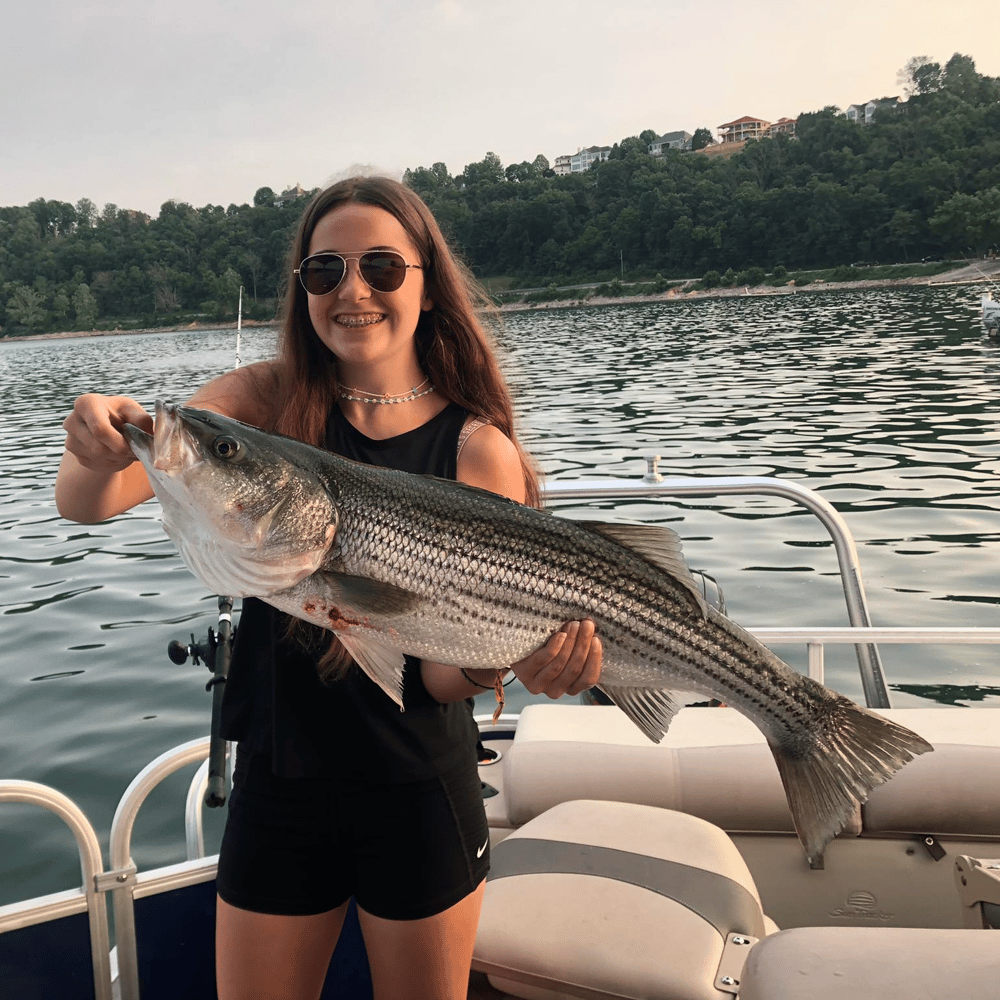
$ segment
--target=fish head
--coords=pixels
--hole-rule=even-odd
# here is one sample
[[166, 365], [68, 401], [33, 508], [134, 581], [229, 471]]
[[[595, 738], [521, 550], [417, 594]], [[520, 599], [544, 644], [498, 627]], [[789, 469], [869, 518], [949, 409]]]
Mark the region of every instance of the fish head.
[[163, 510], [163, 524], [190, 570], [214, 593], [231, 596], [266, 596], [293, 586], [320, 568], [335, 537], [338, 515], [335, 500], [307, 462], [298, 461], [294, 441], [273, 435], [214, 412], [157, 401], [153, 435], [129, 424], [125, 428], [132, 450], [141, 462]]

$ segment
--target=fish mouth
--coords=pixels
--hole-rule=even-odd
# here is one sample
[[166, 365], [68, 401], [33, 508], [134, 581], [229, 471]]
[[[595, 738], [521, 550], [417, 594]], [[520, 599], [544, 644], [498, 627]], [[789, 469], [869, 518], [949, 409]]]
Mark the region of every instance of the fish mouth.
[[140, 461], [146, 460], [152, 462], [154, 437], [136, 425], [126, 423], [122, 429], [133, 452]]
[[151, 435], [135, 425], [127, 424], [123, 428], [133, 452], [149, 471], [155, 470], [168, 475], [182, 472], [201, 460], [196, 439], [185, 429], [184, 422], [179, 413], [180, 405], [159, 400], [155, 401], [154, 416], [154, 431]]

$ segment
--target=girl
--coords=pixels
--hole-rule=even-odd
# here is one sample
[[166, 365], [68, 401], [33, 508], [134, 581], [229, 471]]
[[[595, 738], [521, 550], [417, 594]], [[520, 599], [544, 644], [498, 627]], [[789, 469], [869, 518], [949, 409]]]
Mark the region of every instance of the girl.
[[[218, 873], [217, 976], [220, 1000], [317, 998], [352, 895], [357, 902], [376, 998], [464, 998], [489, 857], [489, 838], [475, 760], [476, 728], [466, 699], [496, 683], [495, 673], [408, 659], [402, 713], [347, 657], [330, 634], [290, 619], [249, 597], [243, 605], [224, 706], [224, 736], [240, 743]], [[428, 209], [411, 190], [383, 177], [344, 180], [317, 195], [306, 209], [293, 245], [278, 358], [227, 373], [198, 390], [190, 402], [373, 464], [448, 477], [528, 503], [538, 502], [538, 481], [515, 435], [509, 394], [475, 309], [486, 301], [456, 261]], [[133, 398], [90, 394], [78, 398], [66, 422], [66, 449], [55, 486], [58, 510], [66, 518], [89, 523], [111, 518], [153, 494], [121, 431], [126, 422], [152, 431], [152, 419]], [[530, 692], [554, 698], [593, 686], [600, 676], [601, 646], [591, 621], [567, 623], [544, 647], [510, 667]]]

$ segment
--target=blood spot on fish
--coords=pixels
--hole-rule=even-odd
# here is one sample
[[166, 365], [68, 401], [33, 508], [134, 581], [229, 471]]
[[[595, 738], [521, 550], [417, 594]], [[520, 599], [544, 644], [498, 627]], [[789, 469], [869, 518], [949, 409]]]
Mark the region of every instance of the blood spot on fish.
[[327, 611], [327, 618], [330, 623], [329, 627], [334, 630], [344, 630], [350, 626], [363, 626], [367, 623], [363, 620], [346, 618], [339, 608], [333, 607]]

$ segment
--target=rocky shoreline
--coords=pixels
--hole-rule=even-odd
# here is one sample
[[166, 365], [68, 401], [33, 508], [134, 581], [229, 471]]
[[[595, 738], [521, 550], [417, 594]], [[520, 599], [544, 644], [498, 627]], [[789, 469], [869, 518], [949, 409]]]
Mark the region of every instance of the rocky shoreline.
[[501, 312], [528, 311], [532, 310], [667, 301], [674, 302], [712, 298], [747, 297], [767, 297], [779, 295], [818, 293], [842, 290], [887, 287], [929, 286], [979, 283], [985, 281], [997, 281], [1000, 276], [1000, 260], [978, 262], [930, 277], [919, 277], [832, 282], [817, 280], [806, 286], [796, 287], [793, 282], [783, 286], [728, 287], [700, 290], [689, 289], [693, 281], [659, 294], [610, 297], [596, 296], [579, 299], [567, 299], [536, 303], [513, 303], [500, 306]]
[[[512, 303], [499, 306], [501, 313], [551, 309], [633, 304], [664, 301], [671, 302], [730, 297], [763, 297], [885, 287], [928, 286], [993, 282], [1000, 280], [1000, 260], [983, 260], [931, 277], [919, 277], [833, 282], [815, 281], [806, 286], [796, 288], [793, 284], [782, 286], [731, 287], [697, 290], [687, 288], [695, 281], [659, 294], [610, 297], [600, 296], [535, 303]], [[0, 337], [0, 343], [154, 333], [166, 333], [229, 328], [230, 324], [192, 322], [184, 325], [147, 328], [60, 332]], [[277, 321], [244, 320], [243, 328], [275, 328]]]

